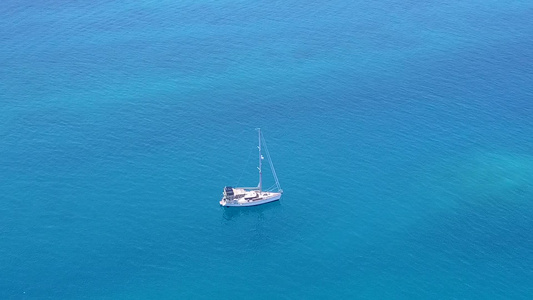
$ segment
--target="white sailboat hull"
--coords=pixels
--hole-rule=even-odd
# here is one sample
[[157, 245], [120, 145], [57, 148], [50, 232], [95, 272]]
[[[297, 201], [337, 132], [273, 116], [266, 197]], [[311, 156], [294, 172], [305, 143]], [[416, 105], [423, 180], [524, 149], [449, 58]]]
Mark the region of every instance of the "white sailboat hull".
[[222, 206], [229, 207], [233, 207], [254, 206], [264, 204], [271, 202], [278, 201], [281, 197], [281, 193], [265, 192], [255, 199], [246, 199], [242, 198], [242, 199], [227, 200], [223, 198], [220, 202], [221, 207]]

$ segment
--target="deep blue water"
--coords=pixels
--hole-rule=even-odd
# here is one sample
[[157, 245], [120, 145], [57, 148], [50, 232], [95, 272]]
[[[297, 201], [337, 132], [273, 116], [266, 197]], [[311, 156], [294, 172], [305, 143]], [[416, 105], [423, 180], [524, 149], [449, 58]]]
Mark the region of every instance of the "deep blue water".
[[[529, 1], [301, 1], [4, 1], [0, 5], [0, 299], [311, 299], [532, 299], [533, 292], [533, 2]], [[281, 202], [252, 208], [224, 209], [218, 205], [224, 185], [256, 185], [256, 127], [262, 127], [284, 192]], [[273, 178], [265, 175], [266, 186], [273, 184]]]

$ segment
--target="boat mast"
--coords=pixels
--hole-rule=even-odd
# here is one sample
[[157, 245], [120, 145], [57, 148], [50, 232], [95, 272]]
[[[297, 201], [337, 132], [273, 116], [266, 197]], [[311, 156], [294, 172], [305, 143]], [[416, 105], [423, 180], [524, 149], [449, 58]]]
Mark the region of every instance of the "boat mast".
[[258, 166], [259, 174], [259, 182], [258, 187], [260, 193], [262, 190], [262, 163], [261, 144], [261, 132], [260, 128], [257, 128], [258, 132], [258, 141], [259, 159], [259, 168]]

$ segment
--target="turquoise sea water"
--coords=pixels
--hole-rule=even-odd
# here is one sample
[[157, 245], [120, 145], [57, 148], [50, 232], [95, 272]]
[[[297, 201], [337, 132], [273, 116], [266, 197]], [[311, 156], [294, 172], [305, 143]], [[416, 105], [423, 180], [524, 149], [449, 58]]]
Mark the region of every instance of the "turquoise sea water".
[[[514, 299], [533, 298], [533, 5], [531, 1], [287, 1], [6, 1], [0, 7], [0, 299]], [[243, 209], [223, 209], [218, 205], [224, 185], [256, 185], [256, 127], [262, 127], [285, 195], [278, 203]], [[273, 178], [265, 176], [266, 186], [273, 184]]]

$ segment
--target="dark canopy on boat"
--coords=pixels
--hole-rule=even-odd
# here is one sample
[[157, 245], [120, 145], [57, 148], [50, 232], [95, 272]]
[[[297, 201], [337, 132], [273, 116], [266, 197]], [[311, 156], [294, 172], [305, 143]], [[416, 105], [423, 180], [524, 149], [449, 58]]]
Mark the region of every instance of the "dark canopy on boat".
[[229, 196], [233, 196], [234, 195], [233, 188], [228, 186], [224, 188], [224, 190], [225, 194]]

